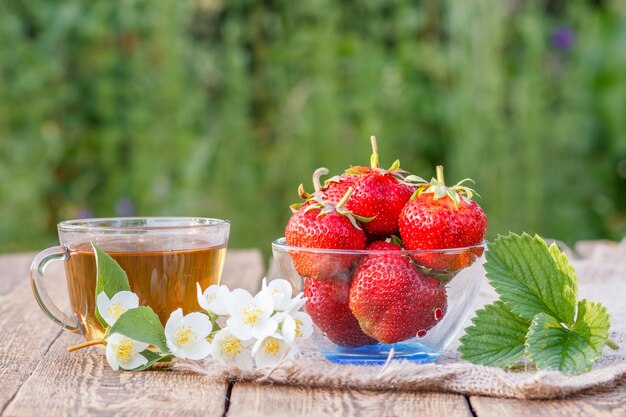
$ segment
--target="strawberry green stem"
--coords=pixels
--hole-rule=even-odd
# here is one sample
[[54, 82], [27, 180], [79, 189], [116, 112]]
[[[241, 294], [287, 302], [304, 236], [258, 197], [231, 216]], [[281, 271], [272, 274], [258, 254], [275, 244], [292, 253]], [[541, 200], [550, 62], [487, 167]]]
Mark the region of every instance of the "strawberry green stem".
[[341, 208], [345, 205], [349, 198], [352, 193], [353, 193], [354, 189], [353, 187], [350, 187], [340, 201], [337, 203], [336, 208], [336, 209], [340, 209]]
[[371, 143], [372, 147], [372, 152], [373, 150], [370, 160], [371, 168], [376, 169], [379, 167], [379, 157], [377, 147], [377, 142], [376, 138], [373, 134], [370, 138]]
[[324, 167], [320, 167], [314, 171], [312, 178], [313, 185], [316, 192], [319, 192], [321, 189], [320, 177], [329, 173], [328, 169]]
[[438, 165], [437, 167], [436, 165], [436, 178], [437, 180], [441, 185], [445, 185], [444, 177], [443, 166], [442, 165]]

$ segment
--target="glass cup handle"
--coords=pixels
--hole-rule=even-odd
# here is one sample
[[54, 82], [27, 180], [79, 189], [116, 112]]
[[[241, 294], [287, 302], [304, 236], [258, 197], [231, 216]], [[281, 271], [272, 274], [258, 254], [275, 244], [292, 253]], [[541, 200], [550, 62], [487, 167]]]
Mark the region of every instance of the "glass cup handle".
[[66, 252], [59, 246], [51, 247], [42, 251], [36, 256], [31, 265], [30, 272], [30, 281], [34, 295], [40, 307], [48, 317], [65, 329], [74, 332], [78, 332], [79, 328], [76, 324], [76, 320], [70, 315], [65, 314], [56, 306], [49, 296], [43, 282], [45, 270], [50, 263], [57, 261], [62, 261], [66, 259]]

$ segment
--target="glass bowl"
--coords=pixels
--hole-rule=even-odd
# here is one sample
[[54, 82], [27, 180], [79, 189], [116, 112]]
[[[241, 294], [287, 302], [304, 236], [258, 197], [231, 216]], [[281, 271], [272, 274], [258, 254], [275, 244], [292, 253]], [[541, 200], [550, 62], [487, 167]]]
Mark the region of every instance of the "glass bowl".
[[280, 277], [288, 280], [296, 292], [303, 291], [308, 298], [306, 308], [314, 323], [313, 341], [323, 355], [332, 362], [355, 364], [384, 364], [391, 354], [394, 359], [404, 359], [420, 363], [435, 361], [454, 338], [470, 314], [485, 274], [483, 267], [485, 243], [470, 247], [440, 250], [403, 250], [391, 251], [315, 249], [289, 246], [283, 237], [272, 243], [274, 261]]

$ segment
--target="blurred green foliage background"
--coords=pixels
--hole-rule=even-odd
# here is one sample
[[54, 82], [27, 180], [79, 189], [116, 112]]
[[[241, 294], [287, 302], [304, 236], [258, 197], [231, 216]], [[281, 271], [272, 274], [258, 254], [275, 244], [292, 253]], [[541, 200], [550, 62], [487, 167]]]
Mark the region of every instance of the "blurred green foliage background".
[[437, 163], [445, 164], [448, 182], [473, 177], [490, 221], [489, 238], [509, 230], [535, 232], [571, 243], [580, 239], [606, 238], [621, 239], [626, 233], [626, 1], [420, 0], [309, 1], [171, 0], [3, 0], [0, 9], [0, 252], [38, 249], [54, 243], [58, 220], [89, 216], [140, 215], [192, 215], [232, 219], [231, 247], [260, 247], [268, 251], [270, 241], [281, 235], [300, 181], [310, 185], [310, 173], [322, 164], [336, 174], [351, 164], [368, 164], [370, 134], [378, 135], [382, 165], [386, 166], [399, 156], [405, 169], [430, 179]]

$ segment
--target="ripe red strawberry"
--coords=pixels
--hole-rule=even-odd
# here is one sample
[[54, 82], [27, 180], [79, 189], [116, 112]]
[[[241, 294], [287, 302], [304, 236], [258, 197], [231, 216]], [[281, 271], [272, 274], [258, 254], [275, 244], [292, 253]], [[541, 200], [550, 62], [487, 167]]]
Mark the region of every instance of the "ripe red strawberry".
[[374, 136], [371, 137], [373, 152], [371, 159], [371, 168], [361, 167], [353, 167], [346, 173], [359, 175], [363, 177], [355, 184], [354, 192], [346, 204], [346, 208], [360, 216], [373, 219], [364, 225], [365, 230], [372, 235], [382, 236], [397, 233], [398, 229], [398, 216], [415, 190], [412, 186], [404, 182], [398, 161], [395, 162], [389, 170], [379, 168], [376, 140]]
[[[452, 187], [446, 187], [443, 176], [443, 167], [437, 166], [437, 179], [432, 179], [430, 183], [422, 184], [401, 212], [399, 219], [400, 234], [406, 248], [413, 250], [447, 249], [456, 248], [465, 248], [481, 244], [485, 236], [487, 227], [487, 219], [481, 207], [471, 199], [474, 191], [461, 185], [463, 181]], [[454, 272], [468, 266], [478, 257], [482, 255], [483, 247], [453, 250], [447, 252], [427, 253], [414, 257], [418, 264], [438, 272]]]
[[[288, 245], [307, 248], [332, 249], [352, 249], [361, 250], [366, 248], [366, 236], [352, 213], [343, 208], [353, 189], [349, 189], [343, 199], [337, 204], [325, 202], [320, 199], [302, 207], [293, 214], [286, 227], [285, 236]], [[351, 267], [355, 257], [350, 255], [334, 254], [326, 254], [294, 250], [290, 252], [293, 262], [298, 273], [303, 276], [325, 279]]]
[[374, 241], [367, 245], [366, 249], [374, 251], [394, 251], [402, 249], [400, 245], [391, 239], [387, 240], [380, 240]]
[[340, 201], [343, 196], [350, 187], [355, 187], [359, 180], [364, 178], [360, 175], [344, 173], [327, 180], [321, 190], [323, 194], [323, 199], [328, 201], [335, 202]]
[[360, 175], [344, 173], [326, 180], [322, 187], [320, 180], [321, 176], [328, 174], [328, 168], [320, 167], [314, 171], [312, 178], [312, 182], [315, 190], [313, 194], [306, 192], [302, 183], [298, 188], [298, 195], [306, 202], [299, 205], [293, 205], [297, 208], [303, 205], [309, 204], [315, 198], [334, 203], [338, 203], [346, 193], [350, 187], [354, 188], [357, 182], [363, 177]]
[[447, 308], [447, 301], [445, 289], [436, 278], [422, 275], [407, 257], [390, 251], [389, 254], [366, 257], [356, 266], [350, 291], [350, 308], [364, 333], [386, 344], [399, 342], [417, 336], [421, 337], [444, 316]]
[[350, 287], [348, 280], [326, 281], [305, 278], [304, 294], [307, 299], [306, 310], [314, 322], [326, 335], [332, 342], [340, 346], [355, 347], [377, 343], [377, 341], [364, 334], [360, 327], [358, 322], [351, 312], [348, 304]]

